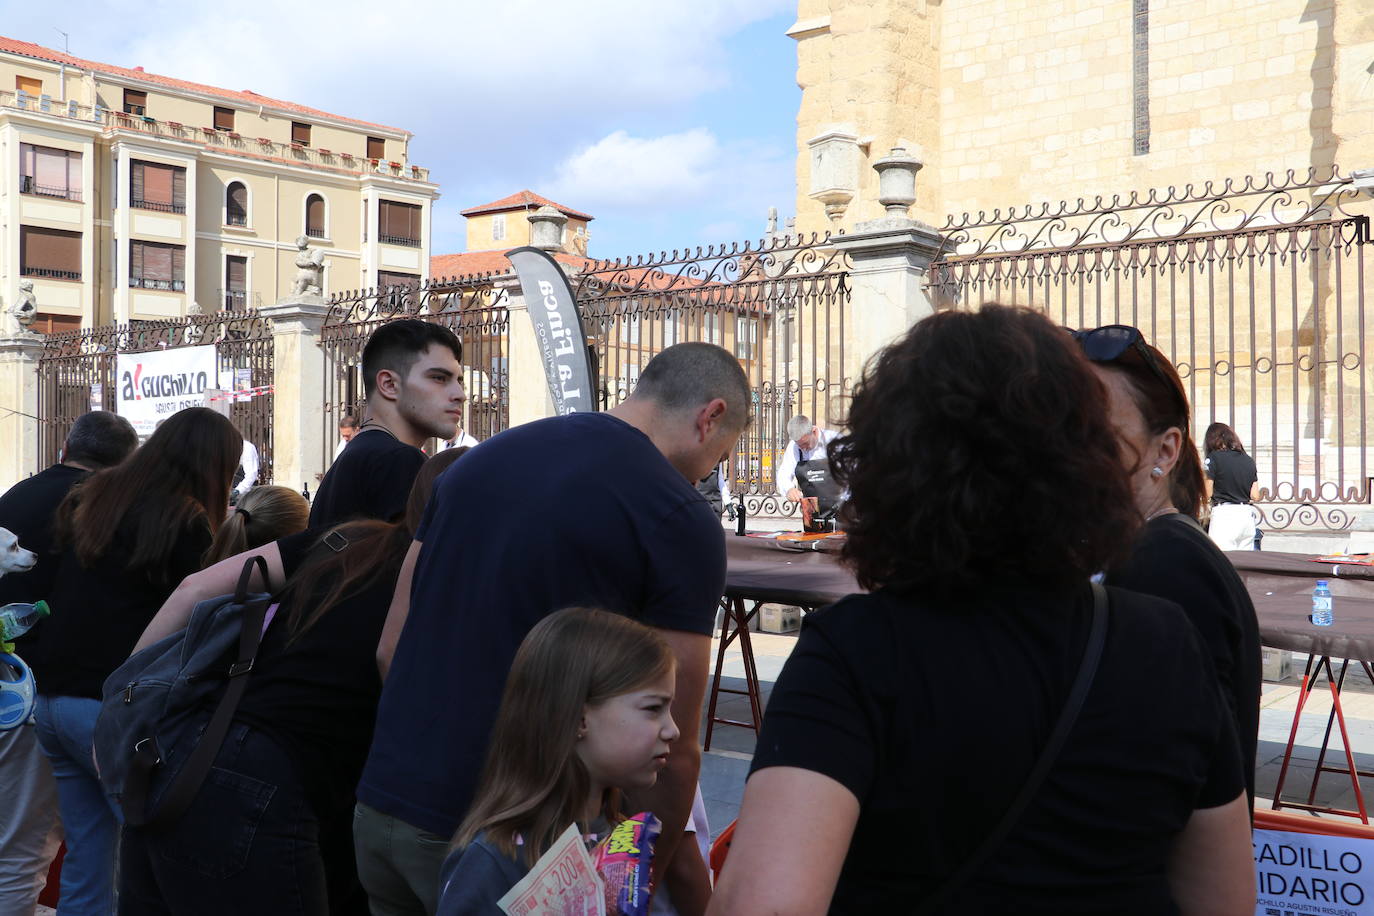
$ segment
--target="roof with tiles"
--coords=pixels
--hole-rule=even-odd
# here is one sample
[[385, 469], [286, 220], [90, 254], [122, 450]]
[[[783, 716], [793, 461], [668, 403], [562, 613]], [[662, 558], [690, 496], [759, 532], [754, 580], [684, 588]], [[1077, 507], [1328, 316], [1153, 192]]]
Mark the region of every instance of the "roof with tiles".
[[526, 189], [499, 200], [460, 211], [464, 217], [514, 210], [535, 209], [542, 206], [551, 206], [566, 216], [580, 220], [591, 221], [594, 217], [555, 202]]
[[[509, 274], [513, 271], [510, 262], [502, 251], [476, 251], [432, 256], [430, 263], [430, 276], [437, 278], [454, 278], [473, 275], [496, 274]], [[573, 267], [584, 268], [595, 262], [590, 258], [555, 251], [552, 256], [559, 262]]]
[[300, 115], [320, 117], [370, 128], [379, 128], [412, 136], [411, 132], [402, 129], [325, 112], [287, 101], [271, 98], [248, 90], [236, 91], [182, 80], [147, 72], [140, 67], [131, 69], [83, 59], [35, 44], [0, 36], [0, 53], [8, 53], [92, 71], [99, 74], [161, 86], [174, 90], [195, 92], [215, 96], [245, 106], [262, 106]]

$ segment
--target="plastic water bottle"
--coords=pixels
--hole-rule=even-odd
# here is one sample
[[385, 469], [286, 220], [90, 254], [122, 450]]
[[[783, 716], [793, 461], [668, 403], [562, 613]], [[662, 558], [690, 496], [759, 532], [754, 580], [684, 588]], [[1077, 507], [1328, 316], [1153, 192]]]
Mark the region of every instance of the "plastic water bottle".
[[1311, 621], [1314, 626], [1331, 626], [1333, 622], [1333, 603], [1327, 580], [1318, 580], [1312, 594], [1312, 609]]
[[0, 608], [0, 642], [11, 642], [32, 628], [39, 620], [50, 615], [50, 610], [46, 602], [40, 600], [35, 603], [12, 603]]

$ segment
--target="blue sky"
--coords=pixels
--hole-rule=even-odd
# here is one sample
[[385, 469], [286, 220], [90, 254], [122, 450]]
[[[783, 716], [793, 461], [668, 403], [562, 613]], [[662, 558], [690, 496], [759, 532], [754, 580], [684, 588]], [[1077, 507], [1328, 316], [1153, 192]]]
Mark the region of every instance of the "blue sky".
[[[404, 127], [415, 133], [410, 159], [429, 168], [443, 195], [435, 210], [434, 247], [437, 254], [464, 248], [462, 210], [526, 188], [593, 215], [591, 254], [606, 257], [759, 237], [771, 204], [785, 217], [794, 210], [795, 120], [800, 97], [795, 81], [795, 43], [783, 33], [795, 20], [795, 0], [593, 0], [576, 6], [551, 0], [371, 2], [344, 0], [323, 4], [254, 0], [225, 4], [153, 0], [130, 6], [75, 0], [56, 7], [7, 10], [0, 34], [61, 48], [63, 28], [77, 56], [295, 101], [335, 113]], [[312, 57], [309, 46], [333, 49]]]

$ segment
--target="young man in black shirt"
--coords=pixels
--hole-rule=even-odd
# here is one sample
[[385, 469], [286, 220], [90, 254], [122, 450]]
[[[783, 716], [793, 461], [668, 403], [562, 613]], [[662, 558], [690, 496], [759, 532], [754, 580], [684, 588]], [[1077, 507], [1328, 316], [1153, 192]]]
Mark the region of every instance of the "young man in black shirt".
[[323, 479], [311, 509], [310, 528], [325, 528], [351, 519], [368, 518], [392, 521], [402, 514], [412, 484], [425, 458], [419, 447], [429, 438], [451, 439], [461, 421], [465, 394], [461, 380], [461, 343], [447, 327], [414, 319], [402, 319], [385, 324], [372, 333], [363, 351], [362, 367], [367, 401], [366, 419]]
[[[21, 545], [39, 555], [34, 569], [0, 578], [0, 606], [13, 602], [30, 602], [46, 598], [54, 584], [60, 552], [56, 546], [53, 527], [57, 509], [71, 488], [88, 474], [122, 462], [138, 444], [137, 434], [127, 420], [107, 411], [91, 411], [78, 418], [70, 431], [58, 463], [14, 485], [0, 497], [0, 525], [18, 536]], [[50, 765], [38, 745], [33, 728], [25, 725], [0, 733], [0, 784], [8, 788], [4, 814], [0, 818], [0, 913], [32, 913], [39, 889], [39, 876], [46, 871], [62, 839], [56, 820], [57, 803], [56, 788]], [[19, 654], [31, 661], [38, 653], [43, 630], [42, 623], [16, 643]]]

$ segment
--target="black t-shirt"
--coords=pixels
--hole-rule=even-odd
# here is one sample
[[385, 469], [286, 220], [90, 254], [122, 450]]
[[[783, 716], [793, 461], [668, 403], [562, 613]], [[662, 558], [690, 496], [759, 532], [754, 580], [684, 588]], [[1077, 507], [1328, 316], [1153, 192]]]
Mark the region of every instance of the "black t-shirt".
[[313, 500], [309, 520], [309, 529], [322, 529], [351, 520], [364, 519], [396, 520], [403, 515], [410, 490], [425, 457], [419, 449], [399, 441], [387, 431], [373, 428], [364, 430], [355, 435], [326, 474]]
[[1254, 460], [1244, 452], [1229, 450], [1222, 450], [1208, 453], [1205, 464], [1207, 476], [1213, 480], [1212, 504], [1249, 504], [1251, 487], [1257, 482], [1257, 470]]
[[[18, 537], [20, 546], [37, 554], [37, 565], [27, 572], [0, 575], [0, 606], [15, 602], [32, 602], [50, 597], [56, 580], [61, 553], [57, 546], [55, 530], [56, 510], [71, 488], [90, 472], [58, 463], [14, 485], [0, 497], [0, 525]], [[16, 651], [32, 664], [42, 653], [41, 644], [47, 621], [41, 621], [16, 641]]]
[[1262, 673], [1261, 646], [1256, 612], [1244, 584], [1233, 565], [1194, 521], [1183, 515], [1168, 514], [1147, 523], [1126, 565], [1107, 574], [1109, 584], [1167, 599], [1181, 606], [1199, 632], [1236, 724], [1245, 771], [1247, 792], [1253, 804], [1255, 781], [1255, 765]]
[[[282, 603], [267, 631], [235, 717], [269, 734], [288, 751], [296, 762], [311, 798], [321, 813], [345, 804], [351, 810], [354, 790], [371, 740], [381, 684], [374, 658], [400, 566], [399, 556], [366, 589], [347, 595], [293, 642], [289, 642], [292, 602]], [[317, 543], [318, 534], [307, 531], [276, 541], [287, 579], [296, 573], [312, 550], [330, 549]]]
[[[1086, 585], [1072, 593], [1054, 594], [1007, 586], [967, 595], [956, 605], [907, 599], [883, 592], [851, 597], [810, 616], [772, 692], [751, 771], [777, 766], [799, 767], [836, 779], [858, 798], [862, 808], [830, 909], [831, 914], [910, 912], [971, 854], [1017, 795], [1062, 708], [1081, 661], [1091, 618], [1091, 595]], [[1171, 844], [1194, 810], [1231, 802], [1243, 789], [1234, 730], [1196, 634], [1176, 605], [1111, 588], [1111, 622], [1095, 682], [1057, 761], [1009, 836], [951, 902], [947, 911], [970, 914], [1038, 913], [1161, 914], [1176, 912], [1165, 875]]]
[[201, 568], [201, 559], [212, 539], [208, 523], [203, 519], [186, 527], [166, 562], [160, 566], [161, 577], [128, 570], [137, 532], [126, 516], [101, 557], [91, 567], [84, 566], [69, 546], [63, 551], [56, 583], [48, 600], [52, 616], [42, 624], [45, 630], [37, 657], [25, 657], [34, 670], [40, 694], [100, 699], [103, 682], [129, 656], [140, 635], [181, 580]]
[[359, 801], [431, 832], [451, 836], [467, 809], [485, 758], [488, 737], [515, 652], [530, 629], [552, 611], [571, 606], [599, 606], [657, 627], [710, 635], [725, 576], [724, 540], [719, 521], [704, 499], [639, 430], [608, 414], [578, 414], [523, 424], [483, 442], [440, 476], [417, 539], [423, 542], [416, 568], [408, 616], [383, 690], [375, 738], [358, 791]]

